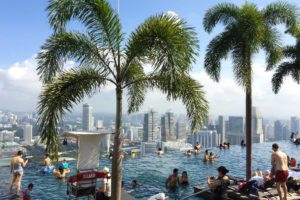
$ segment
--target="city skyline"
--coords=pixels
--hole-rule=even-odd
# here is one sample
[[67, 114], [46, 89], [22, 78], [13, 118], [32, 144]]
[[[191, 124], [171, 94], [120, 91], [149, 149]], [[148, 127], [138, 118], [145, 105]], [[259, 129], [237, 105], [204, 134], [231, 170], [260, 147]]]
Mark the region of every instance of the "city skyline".
[[[32, 2], [18, 2], [19, 7], [12, 10], [4, 4], [0, 9], [0, 18], [4, 20], [8, 12], [17, 12], [10, 19], [8, 24], [5, 20], [0, 21], [0, 25], [8, 28], [0, 33], [0, 41], [2, 45], [0, 52], [3, 57], [0, 61], [0, 86], [1, 92], [0, 105], [5, 109], [15, 109], [15, 111], [31, 111], [35, 109], [41, 89], [41, 84], [35, 70], [36, 66], [35, 56], [40, 50], [41, 46], [45, 40], [51, 33], [48, 23], [45, 19], [47, 13], [44, 10], [46, 6], [46, 2], [36, 2], [33, 6]], [[120, 0], [120, 17], [124, 24], [125, 32], [128, 33], [135, 29], [140, 22], [149, 17], [158, 13], [171, 11], [186, 19], [188, 23], [196, 29], [200, 42], [200, 55], [196, 63], [193, 67], [192, 76], [203, 85], [210, 105], [210, 114], [216, 116], [220, 114], [225, 115], [244, 115], [244, 106], [245, 102], [244, 91], [235, 81], [232, 75], [231, 63], [230, 59], [223, 61], [222, 77], [220, 83], [213, 82], [203, 69], [203, 59], [205, 50], [209, 41], [213, 38], [215, 33], [210, 35], [204, 32], [202, 25], [203, 13], [209, 8], [217, 3], [217, 1], [202, 2], [194, 1], [187, 2], [183, 8], [179, 0], [174, 0], [171, 7], [167, 1], [153, 2], [155, 1], [144, 1], [145, 9], [141, 12], [131, 12], [132, 9], [136, 9], [141, 4], [136, 0], [134, 0], [127, 4]], [[286, 79], [278, 95], [273, 94], [271, 87], [271, 77], [274, 72], [265, 72], [265, 57], [262, 52], [256, 54], [253, 60], [254, 79], [253, 82], [253, 103], [263, 111], [265, 117], [276, 117], [281, 116], [285, 118], [298, 114], [293, 111], [300, 110], [300, 105], [296, 103], [300, 101], [299, 85], [293, 82], [290, 77]], [[161, 111], [163, 107], [172, 109], [174, 113], [185, 113], [185, 109], [181, 102], [168, 102], [163, 94], [157, 91], [149, 91], [145, 99], [145, 102], [140, 110], [141, 113], [145, 112], [151, 108]], [[86, 98], [84, 102], [89, 101], [89, 103], [94, 105], [94, 112], [100, 112], [98, 111], [115, 113], [115, 97], [113, 87], [108, 87], [95, 96], [91, 99]], [[295, 40], [287, 35], [282, 35], [282, 41], [284, 45], [289, 44], [294, 44]], [[250, 2], [257, 4], [260, 8], [266, 5], [273, 1], [260, 1], [256, 0]], [[71, 61], [67, 61], [65, 68], [70, 68], [75, 64]], [[74, 107], [74, 112], [80, 112], [81, 108], [81, 103]], [[28, 28], [25, 25], [32, 27], [40, 26], [38, 35], [35, 29]], [[127, 109], [126, 102], [126, 98], [124, 98], [124, 114]], [[24, 11], [31, 14], [20, 17]], [[111, 0], [112, 7], [116, 7], [116, 2]], [[242, 5], [245, 1], [234, 2], [238, 5]], [[81, 29], [75, 22], [74, 29]], [[297, 3], [297, 0], [289, 0], [290, 3]], [[15, 38], [24, 38], [21, 41]], [[34, 7], [36, 12], [31, 12]], [[283, 33], [283, 27], [279, 30]], [[30, 37], [35, 34], [38, 37]], [[151, 67], [146, 64], [145, 68]]]

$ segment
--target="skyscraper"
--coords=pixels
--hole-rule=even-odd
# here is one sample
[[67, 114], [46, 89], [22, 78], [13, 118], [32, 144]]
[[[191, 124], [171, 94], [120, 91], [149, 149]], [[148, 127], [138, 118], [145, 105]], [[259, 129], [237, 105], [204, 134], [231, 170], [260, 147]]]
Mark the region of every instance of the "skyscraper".
[[252, 107], [252, 133], [253, 143], [263, 143], [264, 141], [263, 124], [263, 119], [261, 111], [256, 107]]
[[176, 139], [174, 128], [174, 114], [171, 112], [166, 112], [161, 118], [161, 141], [167, 142], [168, 141], [175, 141]]
[[217, 131], [219, 135], [220, 143], [224, 144], [222, 143], [224, 143], [226, 139], [225, 138], [225, 134], [226, 124], [224, 116], [221, 116], [221, 114], [218, 118], [218, 126]]
[[158, 113], [153, 110], [150, 110], [149, 112], [144, 115], [143, 134], [143, 142], [153, 142], [157, 140], [158, 138], [159, 131], [158, 126]]
[[292, 117], [291, 118], [291, 132], [297, 133], [298, 131], [299, 133], [299, 126], [300, 128], [299, 123], [299, 118], [295, 116], [294, 116]]
[[23, 137], [26, 144], [30, 144], [32, 141], [32, 125], [27, 124], [23, 126]]
[[240, 140], [245, 140], [244, 125], [244, 118], [241, 116], [229, 116], [228, 128], [227, 137], [227, 141], [233, 145], [238, 144], [242, 141]]
[[186, 140], [186, 131], [187, 133], [186, 128], [186, 124], [187, 123], [183, 122], [178, 121], [176, 124], [176, 139], [179, 140]]
[[282, 140], [283, 140], [283, 123], [282, 125], [281, 121], [278, 120], [274, 122], [274, 139], [275, 141]]
[[93, 129], [94, 122], [93, 121], [93, 110], [92, 106], [89, 105], [89, 104], [85, 104], [83, 105], [82, 122], [82, 129], [85, 131], [92, 131]]

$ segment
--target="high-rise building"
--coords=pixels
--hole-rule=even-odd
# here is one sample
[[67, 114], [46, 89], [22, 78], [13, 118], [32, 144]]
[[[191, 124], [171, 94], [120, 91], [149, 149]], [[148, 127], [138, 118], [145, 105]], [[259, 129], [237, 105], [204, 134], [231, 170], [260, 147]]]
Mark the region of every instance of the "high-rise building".
[[104, 128], [104, 125], [103, 120], [97, 120], [97, 122], [96, 126], [98, 129], [103, 128]]
[[186, 124], [187, 123], [178, 121], [176, 124], [176, 139], [180, 141], [186, 140], [186, 136], [187, 132], [186, 127], [187, 129]]
[[228, 124], [227, 139], [228, 142], [233, 145], [240, 144], [241, 140], [245, 140], [244, 123], [244, 118], [240, 116], [229, 116]]
[[158, 119], [158, 113], [153, 110], [150, 110], [149, 112], [144, 115], [143, 134], [143, 141], [146, 142], [152, 142], [156, 141], [159, 137]]
[[26, 144], [31, 144], [32, 140], [32, 125], [27, 124], [23, 126], [23, 138]]
[[266, 124], [265, 129], [265, 138], [270, 141], [274, 140], [274, 125], [272, 124]]
[[221, 116], [221, 114], [218, 118], [218, 126], [217, 131], [219, 135], [220, 144], [221, 143], [223, 144], [224, 143], [226, 139], [225, 139], [226, 137], [225, 132], [226, 134], [225, 130], [226, 132], [226, 122], [224, 116]]
[[166, 112], [161, 118], [161, 141], [165, 142], [170, 141], [175, 141], [176, 139], [174, 128], [174, 114], [171, 112]]
[[297, 133], [298, 132], [299, 132], [300, 125], [299, 122], [299, 118], [295, 116], [294, 116], [292, 117], [291, 118], [291, 125], [290, 123], [291, 127], [291, 132]]
[[253, 143], [263, 143], [264, 141], [263, 123], [263, 119], [261, 111], [256, 107], [252, 107], [252, 133]]
[[282, 140], [283, 140], [283, 125], [281, 121], [278, 120], [274, 122], [274, 139], [275, 141]]
[[93, 110], [92, 106], [88, 104], [84, 104], [83, 106], [82, 121], [82, 129], [85, 131], [92, 131], [94, 129], [93, 114]]
[[193, 134], [193, 145], [195, 145], [198, 141], [204, 148], [208, 148], [215, 147], [218, 145], [217, 136], [218, 135], [217, 131], [213, 130], [201, 130], [196, 133]]

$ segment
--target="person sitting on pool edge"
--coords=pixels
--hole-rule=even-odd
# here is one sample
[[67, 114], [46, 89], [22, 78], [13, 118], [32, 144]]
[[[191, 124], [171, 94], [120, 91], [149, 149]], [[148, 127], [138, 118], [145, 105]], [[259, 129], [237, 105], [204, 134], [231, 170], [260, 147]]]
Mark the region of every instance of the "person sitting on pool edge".
[[228, 199], [227, 192], [227, 188], [229, 185], [229, 178], [225, 175], [230, 171], [223, 166], [221, 166], [217, 168], [218, 174], [218, 176], [216, 180], [212, 183], [211, 182], [212, 179], [214, 179], [214, 177], [208, 176], [207, 179], [207, 183], [209, 188], [212, 189], [213, 193], [214, 200], [226, 200]]
[[186, 171], [184, 171], [183, 170], [182, 175], [183, 176], [179, 177], [179, 184], [183, 185], [184, 186], [189, 185], [189, 181], [188, 176]]
[[176, 188], [179, 182], [178, 171], [178, 169], [176, 168], [173, 169], [173, 174], [168, 177], [166, 183], [167, 187], [172, 188]]
[[157, 149], [156, 154], [161, 155], [165, 154], [164, 153], [162, 150], [162, 148], [158, 148], [158, 151]]
[[23, 193], [23, 200], [31, 200], [32, 199], [31, 192], [33, 188], [34, 185], [31, 183], [30, 183], [27, 188]]

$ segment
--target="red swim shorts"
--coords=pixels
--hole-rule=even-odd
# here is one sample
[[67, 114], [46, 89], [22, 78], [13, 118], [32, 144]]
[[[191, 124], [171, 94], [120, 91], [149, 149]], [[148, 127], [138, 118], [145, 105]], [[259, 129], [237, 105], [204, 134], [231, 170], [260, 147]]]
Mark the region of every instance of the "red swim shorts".
[[286, 182], [288, 178], [289, 173], [288, 170], [283, 170], [285, 171], [279, 170], [277, 170], [275, 174], [275, 182], [280, 182], [278, 183]]

